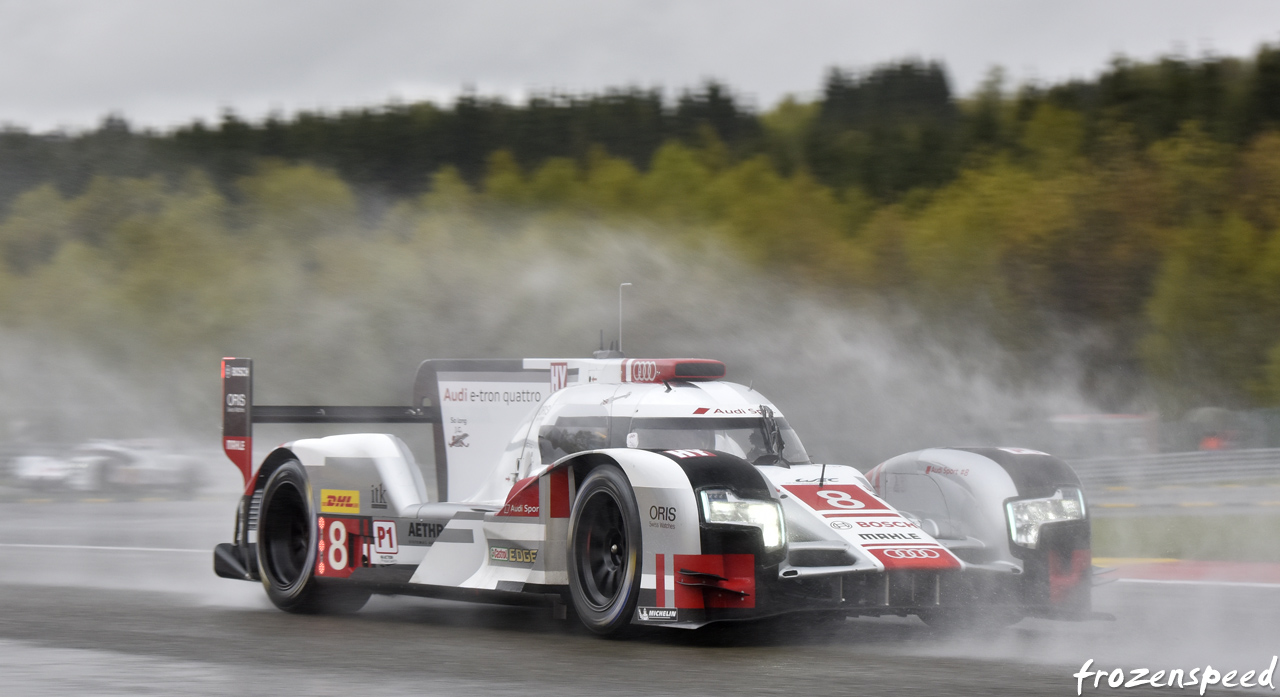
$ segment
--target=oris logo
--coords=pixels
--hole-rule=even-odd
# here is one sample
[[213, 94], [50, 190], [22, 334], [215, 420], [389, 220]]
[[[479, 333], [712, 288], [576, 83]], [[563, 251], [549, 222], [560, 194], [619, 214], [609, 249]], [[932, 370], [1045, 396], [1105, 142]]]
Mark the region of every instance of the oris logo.
[[920, 549], [892, 548], [883, 551], [884, 556], [895, 559], [931, 559], [940, 558], [940, 552], [934, 549]]
[[659, 375], [659, 370], [656, 361], [645, 360], [631, 362], [629, 369], [631, 374], [629, 379], [634, 382], [652, 382], [656, 381]]
[[649, 516], [651, 520], [658, 520], [670, 522], [676, 521], [677, 515], [677, 509], [673, 506], [664, 507], [655, 505], [650, 507], [649, 512]]
[[226, 398], [226, 403], [228, 407], [242, 407], [246, 406], [246, 394], [227, 393]]

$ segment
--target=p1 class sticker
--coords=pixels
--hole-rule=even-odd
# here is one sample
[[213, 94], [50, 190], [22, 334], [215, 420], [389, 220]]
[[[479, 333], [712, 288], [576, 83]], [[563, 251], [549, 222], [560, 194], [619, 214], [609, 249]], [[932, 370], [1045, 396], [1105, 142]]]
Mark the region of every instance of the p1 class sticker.
[[394, 521], [374, 520], [372, 526], [374, 541], [374, 549], [375, 553], [385, 555], [394, 555], [398, 553], [398, 546], [396, 538], [396, 525]]

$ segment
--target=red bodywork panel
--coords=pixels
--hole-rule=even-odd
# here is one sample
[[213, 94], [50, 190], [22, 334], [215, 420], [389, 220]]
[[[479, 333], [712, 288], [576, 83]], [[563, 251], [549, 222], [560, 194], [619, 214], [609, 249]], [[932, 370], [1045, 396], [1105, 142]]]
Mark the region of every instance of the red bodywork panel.
[[[683, 555], [675, 554], [673, 558], [675, 581], [675, 607], [685, 609], [722, 608], [756, 608], [755, 570], [754, 554], [698, 555]], [[723, 581], [699, 573], [723, 577]]]

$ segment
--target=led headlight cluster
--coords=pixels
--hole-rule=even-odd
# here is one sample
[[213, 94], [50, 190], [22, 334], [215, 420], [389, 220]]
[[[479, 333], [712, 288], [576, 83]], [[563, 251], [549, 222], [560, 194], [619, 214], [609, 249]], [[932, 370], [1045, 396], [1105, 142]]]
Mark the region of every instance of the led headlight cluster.
[[1081, 491], [1073, 488], [1058, 489], [1053, 496], [1046, 498], [1017, 500], [1006, 503], [1007, 516], [1013, 541], [1020, 545], [1033, 549], [1037, 548], [1041, 527], [1045, 524], [1073, 520], [1082, 520], [1085, 516], [1085, 505]]
[[705, 521], [709, 523], [751, 526], [761, 530], [764, 545], [767, 551], [774, 551], [781, 548], [786, 538], [784, 518], [781, 507], [777, 502], [770, 500], [740, 499], [734, 492], [724, 489], [713, 489], [700, 491], [701, 505]]

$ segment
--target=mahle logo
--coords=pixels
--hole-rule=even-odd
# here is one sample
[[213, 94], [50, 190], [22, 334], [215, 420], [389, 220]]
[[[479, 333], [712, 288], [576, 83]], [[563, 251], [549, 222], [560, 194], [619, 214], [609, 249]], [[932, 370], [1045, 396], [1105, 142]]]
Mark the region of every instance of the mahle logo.
[[360, 492], [356, 490], [339, 490], [321, 489], [321, 512], [328, 513], [360, 513]]

